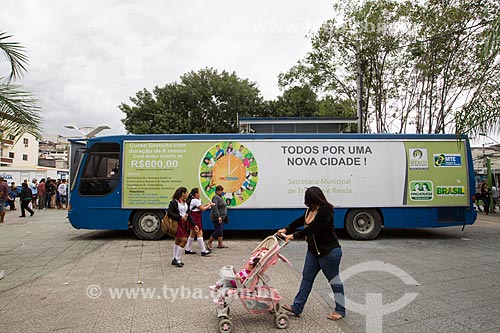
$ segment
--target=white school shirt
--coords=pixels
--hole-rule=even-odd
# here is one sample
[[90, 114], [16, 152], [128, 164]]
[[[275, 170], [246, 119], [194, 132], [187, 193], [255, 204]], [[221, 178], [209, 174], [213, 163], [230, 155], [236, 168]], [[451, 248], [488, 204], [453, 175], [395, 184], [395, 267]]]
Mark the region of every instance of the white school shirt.
[[185, 215], [186, 215], [188, 208], [187, 204], [188, 203], [184, 202], [177, 201], [179, 210], [179, 213], [181, 217]]
[[191, 211], [200, 211], [198, 207], [200, 207], [202, 204], [200, 199], [193, 198], [191, 201], [190, 207]]

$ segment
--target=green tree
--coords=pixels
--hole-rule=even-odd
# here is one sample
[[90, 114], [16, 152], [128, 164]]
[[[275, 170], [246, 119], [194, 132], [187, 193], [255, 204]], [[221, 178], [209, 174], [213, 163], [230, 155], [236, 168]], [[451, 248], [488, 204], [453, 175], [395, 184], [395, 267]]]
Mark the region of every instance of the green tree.
[[277, 117], [314, 117], [319, 116], [319, 104], [317, 96], [308, 86], [294, 86], [284, 91], [282, 96], [278, 96], [276, 100], [272, 102], [272, 116]]
[[[442, 133], [453, 130], [454, 122], [458, 123], [457, 132], [468, 133], [461, 128], [459, 123], [471, 115], [470, 108], [475, 105], [485, 115], [496, 116], [488, 121], [485, 126], [498, 125], [498, 110], [489, 94], [499, 87], [498, 45], [494, 43], [485, 48], [485, 40], [489, 30], [494, 29], [500, 6], [495, 0], [475, 2], [463, 0], [412, 2], [403, 2], [392, 0], [368, 1], [354, 3], [338, 2], [334, 7], [336, 18], [327, 21], [311, 38], [312, 50], [289, 71], [280, 75], [280, 84], [285, 87], [298, 84], [311, 86], [322, 95], [329, 95], [354, 105], [356, 100], [356, 75], [358, 70], [362, 73], [364, 84], [362, 107], [365, 131], [392, 132]], [[487, 50], [489, 56], [480, 56], [483, 48]]]
[[256, 84], [246, 79], [239, 78], [235, 73], [221, 72], [211, 68], [205, 68], [197, 72], [192, 71], [181, 76], [180, 82], [169, 83], [163, 87], [155, 87], [152, 93], [145, 89], [129, 99], [133, 105], [122, 103], [119, 107], [127, 116], [122, 120], [128, 133], [136, 134], [153, 133], [222, 133], [237, 132], [237, 117], [261, 116], [263, 109], [263, 101]]
[[5, 131], [9, 134], [19, 138], [22, 133], [29, 133], [40, 139], [41, 125], [41, 117], [38, 115], [40, 110], [31, 94], [22, 90], [19, 86], [10, 84], [22, 75], [26, 71], [27, 59], [24, 48], [19, 43], [8, 40], [13, 36], [8, 35], [4, 32], [0, 32], [0, 49], [4, 54], [9, 64], [10, 69], [8, 77], [0, 77], [0, 129]]
[[397, 46], [404, 40], [406, 34], [399, 28], [400, 18], [406, 15], [407, 6], [396, 1], [383, 0], [379, 1], [366, 1], [362, 5], [342, 2], [334, 5], [335, 17], [327, 21], [320, 27], [319, 31], [311, 36], [312, 50], [289, 71], [280, 75], [279, 80], [281, 86], [286, 86], [298, 84], [308, 84], [323, 95], [332, 96], [334, 100], [343, 101], [343, 105], [356, 105], [356, 76], [358, 64], [357, 58], [364, 77], [364, 88], [362, 112], [364, 121], [363, 126], [365, 133], [371, 130], [370, 122], [376, 122], [377, 131], [382, 132], [387, 130], [385, 120], [387, 116], [386, 101], [395, 93], [395, 89], [388, 84], [388, 76], [396, 77], [399, 62]]
[[[457, 112], [455, 121], [457, 133], [468, 133], [476, 137], [481, 133], [500, 132], [500, 79], [496, 71], [496, 79], [484, 83], [473, 95], [470, 101], [462, 108]], [[484, 34], [483, 45], [479, 54], [481, 60], [486, 63], [498, 57], [500, 50], [500, 45], [499, 41], [500, 35], [500, 13], [495, 14], [491, 14], [483, 19], [487, 22]]]

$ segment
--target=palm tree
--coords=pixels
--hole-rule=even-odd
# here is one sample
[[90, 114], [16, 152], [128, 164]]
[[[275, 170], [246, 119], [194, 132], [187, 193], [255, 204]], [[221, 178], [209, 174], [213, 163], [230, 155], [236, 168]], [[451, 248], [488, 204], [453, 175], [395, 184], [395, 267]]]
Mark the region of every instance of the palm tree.
[[27, 58], [24, 47], [18, 43], [9, 41], [12, 36], [0, 31], [0, 49], [4, 54], [10, 64], [10, 72], [8, 77], [0, 77], [0, 129], [18, 138], [22, 133], [29, 133], [40, 139], [41, 125], [41, 118], [39, 115], [40, 108], [36, 105], [36, 99], [29, 93], [24, 91], [17, 86], [10, 83], [20, 77], [24, 71], [26, 73]]

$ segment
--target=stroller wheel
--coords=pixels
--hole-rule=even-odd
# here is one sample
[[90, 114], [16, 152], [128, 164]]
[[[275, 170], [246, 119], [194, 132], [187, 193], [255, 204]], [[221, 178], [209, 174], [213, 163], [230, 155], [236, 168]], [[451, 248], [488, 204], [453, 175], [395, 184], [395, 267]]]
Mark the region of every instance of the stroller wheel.
[[233, 325], [230, 319], [224, 319], [219, 322], [219, 332], [222, 333], [228, 333], [232, 332]]
[[275, 323], [278, 329], [285, 329], [288, 327], [289, 319], [288, 315], [281, 313], [282, 314], [278, 314], [275, 318]]

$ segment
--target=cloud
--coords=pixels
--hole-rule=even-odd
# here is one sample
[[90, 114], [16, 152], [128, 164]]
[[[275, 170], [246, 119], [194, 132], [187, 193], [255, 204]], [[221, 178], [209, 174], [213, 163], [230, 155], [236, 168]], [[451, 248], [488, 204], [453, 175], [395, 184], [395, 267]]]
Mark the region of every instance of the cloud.
[[3, 4], [0, 15], [1, 29], [7, 32], [26, 47], [30, 60], [27, 74], [18, 83], [38, 97], [41, 106], [45, 132], [53, 134], [73, 135], [63, 126], [72, 123], [81, 127], [104, 125], [112, 127], [108, 134], [125, 132], [120, 120], [125, 115], [116, 107], [143, 88], [152, 89], [178, 80], [181, 75], [189, 71], [209, 67], [235, 72], [239, 76], [256, 82], [265, 98], [270, 100], [280, 93], [277, 86], [277, 75], [289, 68], [305, 55], [310, 46], [305, 34], [315, 30], [332, 14], [330, 1], [303, 2], [298, 0], [268, 2], [260, 0], [249, 3], [221, 0], [207, 1], [197, 0], [185, 2], [169, 1], [103, 1], [91, 0], [83, 2], [52, 1], [8, 0]]

